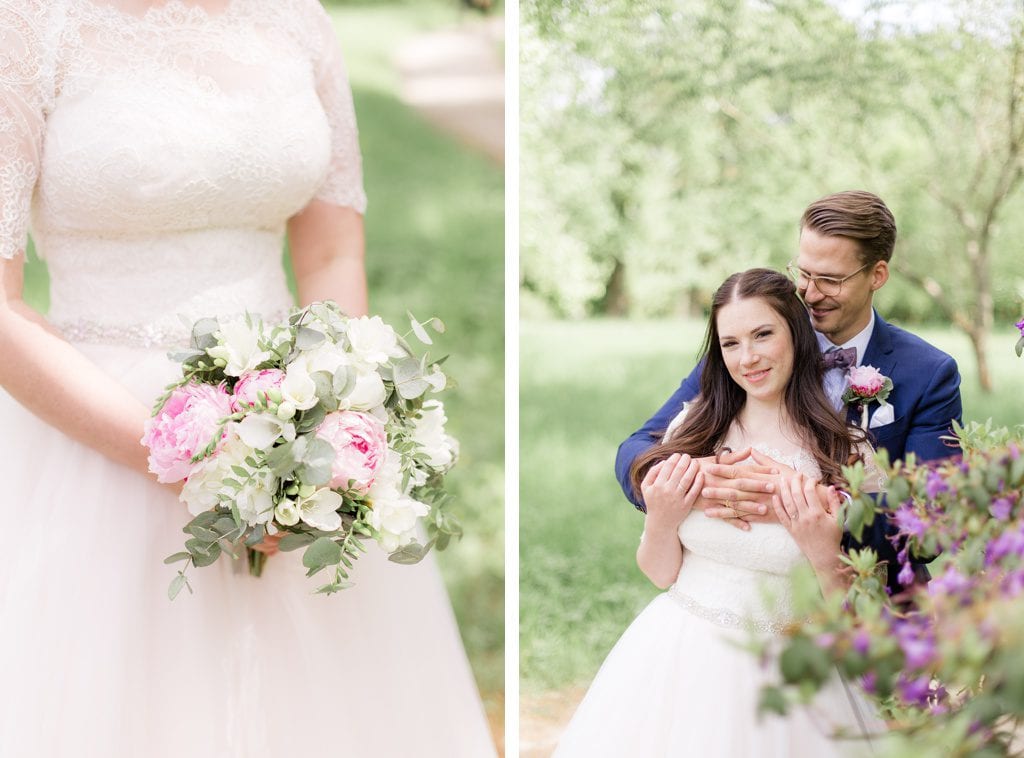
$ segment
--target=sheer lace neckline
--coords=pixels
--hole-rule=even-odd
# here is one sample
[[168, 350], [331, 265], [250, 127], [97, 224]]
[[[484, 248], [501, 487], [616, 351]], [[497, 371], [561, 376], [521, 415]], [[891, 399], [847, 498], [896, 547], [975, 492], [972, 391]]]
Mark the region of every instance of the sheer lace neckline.
[[244, 0], [226, 0], [220, 9], [207, 9], [204, 5], [180, 0], [166, 0], [156, 5], [151, 5], [141, 12], [126, 9], [116, 0], [80, 0], [83, 5], [107, 17], [129, 23], [164, 26], [225, 23], [236, 17]]

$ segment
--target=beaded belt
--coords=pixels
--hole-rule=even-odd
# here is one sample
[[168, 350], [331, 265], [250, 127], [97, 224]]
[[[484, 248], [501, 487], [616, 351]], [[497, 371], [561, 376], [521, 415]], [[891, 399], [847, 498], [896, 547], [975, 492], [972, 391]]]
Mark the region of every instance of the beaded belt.
[[761, 632], [775, 634], [781, 634], [787, 625], [781, 622], [762, 618], [745, 617], [729, 609], [708, 607], [701, 604], [678, 589], [677, 585], [673, 584], [665, 593], [670, 597], [681, 607], [688, 612], [717, 626], [735, 629], [750, 629]]
[[187, 347], [190, 341], [190, 333], [183, 324], [161, 326], [148, 324], [127, 326], [117, 325], [109, 325], [82, 319], [73, 321], [54, 323], [54, 327], [70, 342], [93, 344], [103, 344], [142, 348], [166, 348]]

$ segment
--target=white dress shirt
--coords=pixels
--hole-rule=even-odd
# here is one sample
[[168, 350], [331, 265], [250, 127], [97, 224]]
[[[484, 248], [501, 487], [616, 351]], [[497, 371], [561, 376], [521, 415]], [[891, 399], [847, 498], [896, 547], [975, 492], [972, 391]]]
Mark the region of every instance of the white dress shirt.
[[[829, 338], [819, 332], [815, 332], [820, 348], [823, 353], [834, 347], [841, 349], [852, 348], [856, 349], [856, 366], [862, 365], [864, 355], [873, 332], [875, 319], [874, 313], [868, 324], [864, 329], [848, 341], [839, 345], [834, 344]], [[843, 408], [842, 396], [848, 385], [846, 369], [834, 368], [825, 372], [823, 386], [828, 397], [837, 411]]]

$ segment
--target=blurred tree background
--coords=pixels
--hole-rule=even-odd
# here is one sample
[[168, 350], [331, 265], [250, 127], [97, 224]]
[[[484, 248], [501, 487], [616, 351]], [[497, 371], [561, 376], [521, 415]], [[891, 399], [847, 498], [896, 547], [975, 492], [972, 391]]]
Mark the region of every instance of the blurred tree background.
[[796, 254], [799, 216], [812, 200], [840, 189], [868, 189], [892, 207], [900, 231], [889, 283], [874, 296], [879, 312], [955, 356], [961, 368], [965, 420], [995, 418], [997, 426], [1024, 423], [1024, 407], [1019, 398], [1021, 363], [1012, 352], [1024, 289], [1019, 241], [1024, 233], [1021, 148], [1024, 141], [1024, 7], [1015, 0], [902, 2], [876, 0], [522, 0], [520, 35], [521, 182], [520, 477], [520, 598], [521, 750], [525, 758], [547, 756], [597, 668], [627, 626], [657, 592], [634, 564], [643, 519], [623, 497], [612, 471], [616, 447], [660, 406], [694, 365], [710, 295], [727, 275], [756, 265], [780, 269]]
[[762, 264], [780, 269], [795, 254], [799, 214], [810, 201], [836, 190], [862, 188], [878, 193], [894, 211], [900, 231], [892, 279], [875, 301], [886, 316], [900, 322], [944, 322], [962, 330], [970, 339], [983, 389], [991, 388], [986, 339], [996, 320], [1015, 320], [1024, 280], [1019, 271], [1019, 240], [1024, 229], [1024, 193], [1020, 193], [1024, 127], [1024, 9], [1012, 0], [978, 0], [970, 3], [800, 0], [725, 0], [683, 3], [670, 0], [525, 0], [522, 6], [522, 278], [524, 314], [563, 316], [700, 314], [713, 288], [735, 270]]

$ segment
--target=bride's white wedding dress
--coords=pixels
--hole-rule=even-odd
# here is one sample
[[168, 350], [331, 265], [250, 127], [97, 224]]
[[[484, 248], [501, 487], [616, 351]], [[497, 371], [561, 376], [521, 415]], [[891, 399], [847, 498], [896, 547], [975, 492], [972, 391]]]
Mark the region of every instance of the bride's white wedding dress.
[[[729, 758], [831, 758], [872, 755], [884, 726], [855, 687], [835, 677], [809, 706], [797, 708], [785, 717], [757, 714], [761, 684], [778, 683], [777, 663], [765, 664], [742, 646], [754, 635], [776, 635], [784, 623], [794, 618], [789, 573], [806, 560], [790, 534], [779, 524], [754, 524], [748, 533], [694, 510], [679, 526], [679, 537], [684, 547], [683, 561], [676, 583], [647, 606], [616, 643], [573, 717], [554, 754], [555, 758], [615, 758], [619, 756]], [[758, 450], [805, 473], [821, 476], [813, 457], [805, 453], [790, 456], [756, 444]], [[831, 740], [838, 729], [849, 735], [874, 735], [873, 739]]]
[[[273, 556], [257, 580], [225, 561], [190, 573], [196, 591], [169, 602], [165, 590], [176, 569], [161, 562], [181, 547], [187, 514], [174, 492], [108, 460], [43, 423], [0, 390], [0, 475], [5, 533], [0, 585], [0, 755], [14, 758], [175, 756], [277, 758], [299, 755], [481, 757], [494, 754], [479, 699], [435, 563], [399, 567], [372, 550], [356, 566], [356, 587], [330, 597], [313, 595], [296, 553]], [[365, 203], [351, 96], [329, 19], [316, 0], [229, 0], [219, 12], [172, 0], [141, 13], [135, 0], [0, 0], [0, 256], [10, 258], [23, 248], [28, 225], [51, 274], [51, 321], [70, 342], [148, 406], [176, 373], [166, 351], [189, 339], [180, 317], [251, 312], [274, 316], [291, 306], [280, 261], [285, 221], [314, 199], [362, 210]]]

